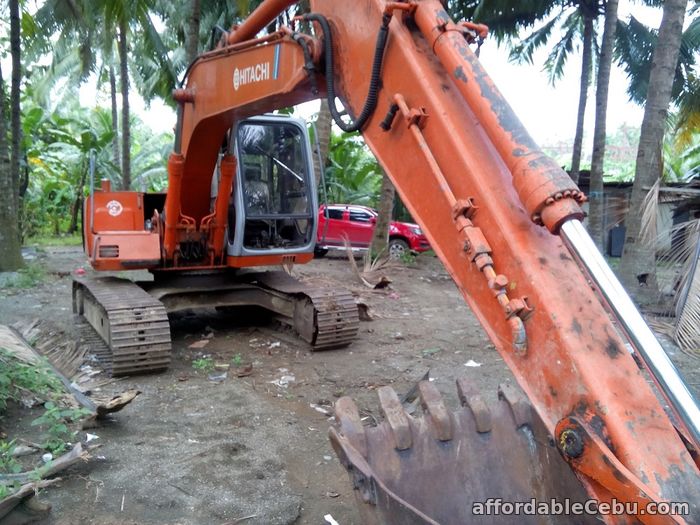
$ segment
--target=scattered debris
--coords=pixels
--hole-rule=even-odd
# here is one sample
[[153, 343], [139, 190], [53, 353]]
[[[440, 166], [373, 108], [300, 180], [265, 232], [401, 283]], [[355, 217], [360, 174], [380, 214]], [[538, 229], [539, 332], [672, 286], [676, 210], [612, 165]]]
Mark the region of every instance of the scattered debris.
[[234, 372], [235, 376], [239, 378], [246, 377], [252, 375], [253, 371], [253, 363], [249, 363], [244, 365], [238, 366], [234, 368]]
[[124, 407], [131, 403], [141, 392], [135, 389], [130, 389], [123, 393], [101, 401], [97, 400], [95, 406], [95, 410], [97, 419], [102, 419], [108, 414], [109, 414], [121, 411]]
[[465, 363], [464, 366], [469, 367], [479, 367], [483, 365], [471, 359]]
[[257, 514], [252, 514], [254, 515], [250, 515], [235, 519], [235, 520], [224, 523], [223, 525], [236, 525], [243, 522], [254, 518], [258, 516]]
[[296, 381], [296, 379], [294, 375], [287, 373], [290, 371], [285, 368], [279, 368], [278, 370], [282, 375], [277, 379], [268, 382], [280, 388], [284, 388], [284, 389], [288, 388], [289, 383], [292, 383]]
[[[11, 522], [17, 512], [21, 516], [26, 516], [27, 510], [32, 511], [34, 506], [33, 497], [39, 489], [48, 487], [61, 481], [61, 477], [50, 480], [44, 480], [37, 482], [24, 484], [11, 495], [0, 501], [0, 520]], [[50, 507], [44, 508], [42, 513], [44, 517], [48, 514]], [[26, 508], [20, 509], [20, 504]], [[35, 520], [40, 518], [37, 515]], [[36, 515], [36, 512], [31, 513]]]
[[380, 281], [375, 284], [373, 288], [376, 290], [384, 289], [389, 287], [392, 282], [392, 281], [385, 276], [381, 276]]
[[325, 516], [324, 514], [324, 519], [326, 522], [327, 523], [331, 525], [340, 525], [332, 516], [331, 514], [326, 514]]
[[215, 363], [214, 365], [214, 369], [218, 371], [228, 371], [230, 368], [230, 364], [226, 363]]
[[332, 416], [332, 411], [321, 406], [310, 402], [309, 406], [318, 412], [328, 417]]
[[209, 339], [204, 339], [191, 343], [188, 347], [188, 348], [195, 349], [201, 349], [205, 347], [205, 346], [209, 344]]
[[[80, 442], [73, 447], [71, 451], [52, 461], [53, 456], [45, 453], [44, 457], [51, 456], [44, 466], [38, 468], [31, 471], [9, 474], [0, 474], [0, 484], [6, 485], [16, 483], [26, 483], [32, 480], [49, 478], [56, 474], [81, 461], [87, 461], [90, 457], [88, 451], [84, 449]], [[2, 506], [2, 502], [0, 502], [0, 509]]]
[[370, 322], [374, 320], [368, 304], [362, 302], [358, 302], [357, 305], [358, 309], [358, 313], [360, 321]]
[[16, 445], [11, 453], [12, 457], [21, 457], [34, 454], [38, 452], [42, 448], [28, 445]]
[[227, 379], [227, 372], [223, 371], [225, 372], [215, 373], [211, 373], [208, 375], [208, 379], [213, 382], [217, 383], [221, 383]]
[[281, 346], [281, 342], [277, 341], [275, 342], [270, 342], [268, 346], [268, 347], [272, 349], [273, 348], [278, 348]]
[[332, 498], [336, 498], [339, 497], [340, 494], [338, 492], [332, 491], [328, 491], [325, 493], [326, 497]]

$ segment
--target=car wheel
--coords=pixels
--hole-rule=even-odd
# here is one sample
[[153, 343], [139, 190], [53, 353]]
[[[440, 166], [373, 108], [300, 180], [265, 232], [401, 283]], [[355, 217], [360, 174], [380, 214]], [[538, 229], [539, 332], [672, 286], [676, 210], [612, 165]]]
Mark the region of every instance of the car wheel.
[[388, 248], [389, 256], [392, 258], [397, 259], [401, 258], [404, 254], [410, 253], [409, 246], [407, 242], [401, 239], [392, 239], [389, 241]]
[[315, 248], [314, 251], [314, 258], [322, 258], [328, 253], [328, 249]]

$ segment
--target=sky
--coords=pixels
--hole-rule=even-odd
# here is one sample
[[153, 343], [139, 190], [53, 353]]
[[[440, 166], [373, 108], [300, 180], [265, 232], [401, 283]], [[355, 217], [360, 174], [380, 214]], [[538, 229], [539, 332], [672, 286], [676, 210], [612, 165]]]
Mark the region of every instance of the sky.
[[[508, 62], [508, 46], [498, 46], [494, 40], [487, 40], [481, 51], [482, 63], [537, 143], [545, 145], [573, 142], [578, 104], [581, 65], [580, 52], [575, 53], [567, 63], [563, 77], [555, 86], [549, 84], [546, 73], [540, 69], [547, 51], [536, 52], [533, 65], [520, 65]], [[608, 132], [612, 133], [624, 123], [638, 128], [643, 116], [643, 109], [629, 101], [626, 92], [627, 80], [624, 72], [614, 63], [611, 79], [608, 109]], [[134, 95], [132, 103], [135, 111], [156, 131], [172, 131], [175, 121], [175, 112], [157, 99], [147, 108], [141, 99]], [[646, 24], [658, 29], [662, 11], [637, 5], [629, 0], [621, 0], [619, 15], [625, 21], [632, 14]], [[592, 141], [595, 105], [595, 88], [593, 84], [590, 89], [587, 112], [585, 140], [589, 150]], [[318, 101], [304, 104], [296, 113], [302, 117], [309, 117], [317, 111]], [[86, 85], [80, 95], [90, 96], [90, 87]]]

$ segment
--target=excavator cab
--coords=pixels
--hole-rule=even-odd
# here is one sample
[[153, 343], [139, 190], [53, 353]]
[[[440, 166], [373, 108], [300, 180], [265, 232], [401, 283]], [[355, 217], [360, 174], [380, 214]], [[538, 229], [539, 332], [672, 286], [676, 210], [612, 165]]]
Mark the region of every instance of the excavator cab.
[[310, 144], [306, 127], [301, 120], [287, 116], [267, 115], [242, 121], [233, 129], [238, 170], [233, 189], [232, 202], [233, 210], [229, 209], [227, 252], [229, 256], [258, 256], [262, 255], [307, 253], [312, 251], [316, 235], [316, 218], [317, 200]]

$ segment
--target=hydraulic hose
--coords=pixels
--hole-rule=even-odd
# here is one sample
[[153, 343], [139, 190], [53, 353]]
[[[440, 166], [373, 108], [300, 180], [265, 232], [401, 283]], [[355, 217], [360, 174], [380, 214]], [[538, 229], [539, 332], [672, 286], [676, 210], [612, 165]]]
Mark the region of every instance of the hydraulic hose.
[[332, 34], [328, 21], [323, 15], [312, 13], [304, 16], [304, 20], [317, 22], [320, 26], [324, 37], [325, 71], [327, 86], [327, 96], [331, 114], [336, 124], [345, 132], [352, 132], [361, 130], [375, 111], [378, 100], [378, 95], [383, 59], [388, 37], [388, 27], [392, 16], [385, 14], [377, 38], [370, 80], [367, 97], [362, 111], [355, 121], [346, 122], [342, 119], [335, 102], [336, 96], [335, 89]]

